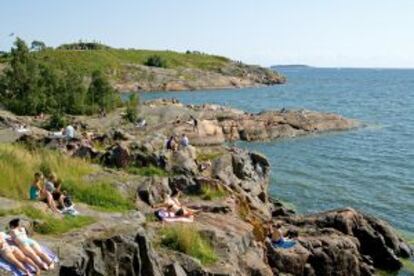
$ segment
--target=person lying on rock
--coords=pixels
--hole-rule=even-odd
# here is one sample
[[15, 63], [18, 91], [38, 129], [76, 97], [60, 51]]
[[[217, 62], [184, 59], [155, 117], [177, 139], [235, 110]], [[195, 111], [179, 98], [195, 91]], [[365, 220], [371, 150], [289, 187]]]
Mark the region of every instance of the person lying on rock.
[[35, 263], [37, 264], [37, 266], [45, 270], [54, 269], [54, 264], [53, 260], [48, 257], [43, 251], [39, 244], [34, 240], [28, 237], [25, 227], [20, 225], [20, 219], [17, 218], [10, 221], [9, 224], [10, 230], [10, 234], [13, 240], [21, 251]]
[[7, 240], [12, 238], [4, 232], [0, 232], [0, 256], [7, 262], [14, 266], [24, 274], [22, 275], [31, 275], [30, 271], [27, 270], [26, 265], [29, 265], [35, 269], [36, 275], [39, 275], [40, 269], [31, 259], [24, 255], [24, 254], [18, 247], [9, 244]]
[[191, 217], [199, 211], [187, 207], [180, 203], [178, 199], [181, 193], [178, 189], [171, 194], [171, 196], [165, 193], [163, 203], [158, 204], [151, 206], [156, 209], [161, 208], [165, 208], [168, 212], [172, 212], [173, 213], [177, 216], [184, 217]]
[[60, 212], [56, 206], [55, 202], [53, 198], [53, 195], [49, 192], [47, 190], [43, 185], [44, 179], [43, 174], [37, 171], [34, 175], [34, 180], [31, 185], [30, 188], [29, 194], [30, 200], [39, 200], [46, 203], [51, 210], [56, 213], [60, 213]]
[[284, 236], [281, 230], [281, 226], [280, 222], [275, 224], [271, 224], [270, 227], [270, 237], [272, 245], [273, 246], [278, 248], [282, 248], [286, 249], [294, 247], [296, 243], [295, 241], [284, 237]]

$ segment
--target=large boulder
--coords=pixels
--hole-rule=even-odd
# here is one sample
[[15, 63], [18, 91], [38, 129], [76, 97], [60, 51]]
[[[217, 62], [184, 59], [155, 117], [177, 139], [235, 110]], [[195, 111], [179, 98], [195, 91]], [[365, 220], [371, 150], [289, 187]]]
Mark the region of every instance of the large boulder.
[[373, 275], [375, 268], [391, 271], [396, 271], [403, 267], [399, 257], [411, 256], [412, 251], [389, 225], [382, 221], [360, 213], [350, 208], [346, 208], [307, 216], [297, 216], [293, 215], [283, 216], [277, 216], [278, 220], [283, 223], [290, 233], [300, 233], [296, 245], [290, 249], [275, 249], [268, 243], [268, 262], [277, 273], [290, 273], [296, 275]]
[[177, 174], [190, 175], [195, 175], [198, 171], [198, 167], [195, 161], [196, 159], [196, 149], [192, 146], [188, 146], [186, 147], [174, 152], [169, 152], [167, 156], [167, 164], [166, 168], [170, 171]]
[[118, 143], [108, 149], [108, 150], [102, 157], [103, 163], [107, 166], [114, 167], [123, 168], [127, 167], [130, 163], [131, 159], [130, 152], [129, 148], [125, 145], [120, 143]]
[[165, 194], [171, 194], [171, 190], [168, 182], [168, 178], [164, 177], [157, 177], [147, 177], [138, 189], [138, 195], [140, 199], [149, 205], [151, 205], [162, 202]]
[[121, 275], [144, 276], [157, 276], [163, 275], [157, 261], [157, 256], [151, 245], [149, 240], [145, 233], [141, 230], [134, 235], [124, 234], [126, 235], [116, 235], [108, 238], [98, 239], [92, 239], [85, 242], [81, 250], [73, 248], [69, 246], [63, 249], [68, 251], [66, 257], [60, 267], [59, 275], [65, 276], [88, 275]]

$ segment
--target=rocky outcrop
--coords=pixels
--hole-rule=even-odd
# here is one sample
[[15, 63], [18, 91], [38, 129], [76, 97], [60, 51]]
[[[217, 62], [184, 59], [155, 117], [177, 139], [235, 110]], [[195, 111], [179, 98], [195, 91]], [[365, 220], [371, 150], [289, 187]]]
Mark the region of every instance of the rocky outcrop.
[[285, 227], [291, 235], [297, 238], [297, 245], [291, 249], [275, 249], [268, 243], [268, 261], [276, 273], [289, 273], [296, 275], [373, 275], [376, 268], [392, 271], [400, 269], [402, 264], [399, 258], [413, 255], [412, 250], [398, 235], [392, 228], [383, 221], [358, 212], [350, 208], [346, 208], [308, 216], [291, 215], [286, 217], [275, 217], [278, 221], [283, 223]]
[[134, 236], [128, 235], [117, 235], [104, 239], [97, 239], [87, 240], [78, 254], [78, 258], [71, 263], [68, 262], [61, 265], [59, 275], [65, 275], [69, 276], [78, 275], [122, 275], [145, 276], [155, 276], [162, 275], [161, 271], [157, 263], [157, 259], [156, 254], [153, 250], [149, 240], [145, 233], [142, 230]]
[[338, 115], [330, 113], [323, 113], [303, 110], [301, 111], [282, 111], [284, 110], [253, 114], [247, 114], [232, 116], [227, 115], [218, 118], [224, 134], [227, 140], [244, 140], [248, 141], [265, 140], [271, 140], [281, 138], [286, 138], [321, 132], [348, 130], [359, 126], [359, 123], [354, 120], [347, 119]]
[[141, 65], [125, 65], [125, 73], [123, 77], [113, 81], [115, 88], [120, 91], [177, 91], [209, 89], [224, 89], [273, 85], [285, 83], [286, 79], [278, 73], [267, 68], [256, 66], [247, 65], [235, 62], [230, 62], [217, 70], [204, 70], [193, 68], [180, 68], [178, 69], [150, 67]]

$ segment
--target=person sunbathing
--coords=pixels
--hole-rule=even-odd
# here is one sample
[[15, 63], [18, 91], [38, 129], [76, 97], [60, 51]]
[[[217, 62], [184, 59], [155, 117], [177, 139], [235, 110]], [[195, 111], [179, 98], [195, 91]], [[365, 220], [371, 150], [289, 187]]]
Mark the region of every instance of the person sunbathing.
[[7, 240], [10, 237], [4, 232], [0, 232], [0, 256], [7, 262], [14, 266], [24, 274], [22, 275], [31, 275], [30, 270], [29, 272], [25, 265], [31, 265], [35, 270], [37, 276], [41, 270], [30, 258], [26, 257], [22, 251], [17, 247], [8, 243]]
[[45, 187], [43, 187], [44, 178], [42, 173], [36, 172], [34, 175], [34, 180], [31, 185], [30, 187], [29, 196], [30, 200], [39, 200], [45, 202], [52, 211], [56, 213], [61, 213], [56, 206], [53, 196], [49, 191], [47, 191]]
[[23, 226], [20, 225], [20, 219], [14, 219], [9, 222], [10, 234], [13, 240], [21, 251], [35, 263], [37, 264], [37, 266], [45, 270], [54, 269], [54, 264], [53, 260], [48, 257], [43, 251], [38, 243], [34, 240], [28, 237], [26, 230]]
[[293, 247], [296, 243], [295, 241], [284, 237], [284, 236], [281, 230], [281, 225], [279, 224], [275, 224], [270, 226], [271, 231], [270, 236], [272, 245], [275, 247], [283, 248], [287, 249]]
[[187, 207], [180, 203], [178, 199], [181, 193], [181, 192], [177, 190], [171, 196], [165, 193], [165, 197], [163, 203], [158, 204], [151, 206], [154, 208], [164, 208], [169, 212], [173, 212], [176, 216], [191, 217], [199, 211]]

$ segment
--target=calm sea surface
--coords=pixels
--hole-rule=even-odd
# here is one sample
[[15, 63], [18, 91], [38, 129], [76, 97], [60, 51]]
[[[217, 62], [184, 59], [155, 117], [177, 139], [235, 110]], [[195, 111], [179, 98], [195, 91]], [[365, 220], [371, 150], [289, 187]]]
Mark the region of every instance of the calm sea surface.
[[270, 191], [273, 196], [291, 204], [300, 212], [308, 213], [341, 207], [350, 206], [385, 219], [400, 230], [414, 234], [414, 70], [334, 69], [289, 69], [283, 71], [289, 82], [285, 85], [255, 89], [166, 93], [145, 93], [141, 96], [146, 100], [161, 97], [169, 98], [174, 97], [185, 103], [197, 104], [212, 103], [230, 106], [253, 112], [283, 108], [308, 109], [338, 113], [351, 118], [355, 118], [367, 124], [366, 128], [345, 132], [333, 133], [268, 142], [238, 143], [239, 146], [264, 153], [269, 158], [272, 165], [272, 175]]

